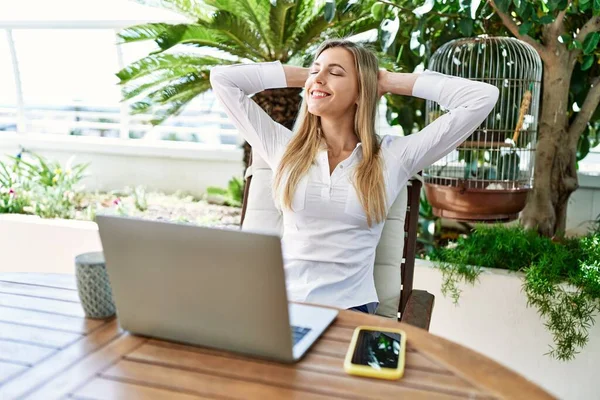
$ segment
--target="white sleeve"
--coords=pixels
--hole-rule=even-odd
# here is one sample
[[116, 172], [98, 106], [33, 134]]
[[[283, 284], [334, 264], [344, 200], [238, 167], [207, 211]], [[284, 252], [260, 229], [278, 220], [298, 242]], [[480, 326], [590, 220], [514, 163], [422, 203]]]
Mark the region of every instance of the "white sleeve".
[[455, 149], [474, 132], [477, 127], [484, 121], [496, 104], [499, 94], [498, 88], [492, 85], [463, 78], [456, 77], [426, 70], [416, 80], [413, 89], [413, 96], [436, 102], [449, 111], [441, 116], [418, 132], [407, 136], [395, 137], [386, 136], [382, 142], [382, 146], [388, 148], [387, 152], [392, 159], [391, 173], [400, 174], [402, 180], [406, 173], [410, 177], [443, 157]]
[[277, 164], [277, 157], [284, 148], [292, 136], [292, 132], [288, 129], [275, 121], [259, 106], [247, 96], [267, 89], [288, 87], [283, 67], [280, 61], [248, 64], [238, 64], [213, 67], [210, 73], [210, 83], [217, 98], [223, 106], [225, 111], [246, 141], [254, 148], [273, 170]]

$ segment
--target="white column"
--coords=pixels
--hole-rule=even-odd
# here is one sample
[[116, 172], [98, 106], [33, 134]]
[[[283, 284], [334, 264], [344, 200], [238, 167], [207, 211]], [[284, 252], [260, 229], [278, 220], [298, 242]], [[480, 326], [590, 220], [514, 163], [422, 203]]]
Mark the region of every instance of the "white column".
[[[128, 102], [120, 102], [120, 139], [129, 139], [129, 123], [130, 119], [128, 107]], [[120, 71], [125, 67], [121, 45], [117, 44], [116, 46], [118, 65]], [[115, 29], [115, 35], [119, 34], [118, 33], [119, 29]], [[123, 90], [121, 90], [121, 94], [123, 94]]]
[[6, 29], [6, 33], [13, 69], [13, 73], [15, 82], [17, 105], [17, 132], [21, 133], [26, 132], [27, 128], [26, 127], [25, 108], [19, 67], [16, 50], [12, 34], [12, 29]]

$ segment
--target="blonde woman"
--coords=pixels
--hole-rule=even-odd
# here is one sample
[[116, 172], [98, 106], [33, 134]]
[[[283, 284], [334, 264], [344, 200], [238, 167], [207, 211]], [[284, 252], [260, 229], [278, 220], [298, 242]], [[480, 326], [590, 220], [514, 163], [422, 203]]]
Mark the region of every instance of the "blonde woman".
[[[311, 68], [282, 65], [279, 61], [213, 67], [210, 79], [214, 93], [242, 135], [274, 171], [273, 191], [276, 204], [282, 211], [283, 225], [282, 246], [288, 295], [290, 300], [321, 304], [373, 313], [378, 303], [374, 280], [374, 264], [375, 252], [387, 213], [397, 195], [413, 175], [453, 150], [475, 130], [493, 109], [498, 97], [498, 88], [487, 84], [427, 71], [420, 74], [394, 73], [379, 69], [377, 57], [367, 48], [346, 39], [331, 39], [323, 42], [317, 50]], [[449, 111], [417, 133], [402, 137], [391, 136], [377, 137], [375, 129], [377, 102], [387, 92], [402, 95], [410, 95], [437, 102]], [[273, 120], [247, 96], [270, 88], [304, 87], [304, 95], [293, 132]]]

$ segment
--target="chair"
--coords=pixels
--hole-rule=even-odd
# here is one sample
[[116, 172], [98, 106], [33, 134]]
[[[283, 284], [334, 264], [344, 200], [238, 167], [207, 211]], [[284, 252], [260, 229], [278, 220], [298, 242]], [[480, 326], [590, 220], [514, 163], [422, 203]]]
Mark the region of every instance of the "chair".
[[[419, 176], [411, 179], [406, 188], [401, 191], [391, 208], [384, 225], [381, 238], [377, 247], [374, 272], [376, 289], [380, 303], [376, 314], [390, 318], [396, 318], [400, 321], [428, 330], [435, 297], [426, 291], [413, 290], [413, 282], [420, 193], [422, 183]], [[272, 201], [271, 192], [271, 181], [273, 172], [262, 158], [252, 151], [246, 176], [241, 219], [242, 229], [258, 230], [281, 235], [282, 217]]]

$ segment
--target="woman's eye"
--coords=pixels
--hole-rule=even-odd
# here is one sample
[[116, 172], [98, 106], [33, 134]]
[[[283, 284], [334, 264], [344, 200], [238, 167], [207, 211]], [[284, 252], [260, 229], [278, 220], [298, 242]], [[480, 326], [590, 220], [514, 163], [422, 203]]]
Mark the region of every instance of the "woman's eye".
[[[309, 75], [316, 74], [320, 71], [313, 71], [308, 73], [311, 74]], [[340, 74], [330, 73], [335, 76], [343, 76]]]

